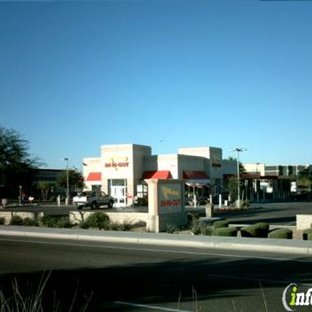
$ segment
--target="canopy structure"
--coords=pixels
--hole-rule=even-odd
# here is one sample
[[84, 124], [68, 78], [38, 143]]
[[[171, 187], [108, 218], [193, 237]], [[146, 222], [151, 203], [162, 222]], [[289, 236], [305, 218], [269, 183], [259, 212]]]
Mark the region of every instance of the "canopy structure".
[[195, 208], [197, 205], [197, 201], [195, 189], [197, 188], [201, 188], [208, 185], [210, 182], [210, 180], [207, 174], [203, 171], [183, 171], [183, 178], [185, 181], [186, 185], [191, 186], [193, 189], [193, 204]]
[[145, 171], [143, 174], [141, 179], [143, 180], [148, 179], [168, 179], [172, 178], [171, 173], [169, 170], [161, 170], [157, 171]]
[[195, 187], [200, 187], [207, 186], [209, 183], [210, 185], [210, 180], [207, 174], [203, 171], [192, 171], [188, 170], [190, 171], [183, 171], [183, 178], [185, 181], [186, 185], [192, 186]]

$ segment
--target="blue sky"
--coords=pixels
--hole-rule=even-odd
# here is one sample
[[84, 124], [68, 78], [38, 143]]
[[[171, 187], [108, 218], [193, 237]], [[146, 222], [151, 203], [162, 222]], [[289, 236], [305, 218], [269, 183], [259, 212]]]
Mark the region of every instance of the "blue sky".
[[246, 163], [262, 162], [268, 164], [311, 164], [312, 146], [312, 1], [205, 0], [145, 0], [73, 1], [0, 1], [0, 125], [17, 130], [30, 144], [30, 152], [44, 161], [48, 168], [62, 168], [66, 165], [62, 158], [68, 157], [71, 165], [81, 169], [82, 157], [100, 157], [100, 145], [130, 143], [150, 145], [154, 154], [177, 153], [178, 147], [214, 146], [223, 148], [223, 158], [237, 155], [229, 151], [236, 147], [248, 148], [239, 158]]

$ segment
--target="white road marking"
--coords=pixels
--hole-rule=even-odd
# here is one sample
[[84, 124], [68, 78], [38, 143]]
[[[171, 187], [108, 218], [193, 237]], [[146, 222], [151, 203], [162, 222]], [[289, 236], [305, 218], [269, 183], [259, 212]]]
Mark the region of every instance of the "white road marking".
[[113, 302], [116, 304], [126, 305], [130, 306], [135, 307], [147, 308], [160, 311], [178, 312], [192, 312], [192, 311], [176, 309], [166, 308], [164, 308], [157, 306], [146, 305], [133, 303], [129, 302], [117, 301]]

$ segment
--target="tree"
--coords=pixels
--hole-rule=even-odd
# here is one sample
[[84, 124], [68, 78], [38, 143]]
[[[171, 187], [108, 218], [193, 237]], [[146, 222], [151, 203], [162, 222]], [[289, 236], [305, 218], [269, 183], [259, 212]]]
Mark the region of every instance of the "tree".
[[[240, 161], [239, 164], [239, 170], [240, 174], [243, 173], [247, 172], [246, 171], [245, 167], [244, 166]], [[237, 162], [237, 159], [232, 157], [228, 157], [229, 162], [230, 161]]]
[[237, 177], [233, 176], [231, 176], [224, 180], [224, 190], [228, 192], [230, 196], [231, 200], [231, 202], [233, 202], [237, 199], [238, 189], [238, 184]]
[[19, 193], [19, 186], [22, 186], [24, 190], [30, 189], [34, 172], [40, 163], [39, 159], [31, 156], [28, 151], [28, 141], [22, 138], [20, 134], [17, 131], [0, 126], [0, 185], [5, 186], [8, 190], [9, 194], [6, 194], [11, 197], [17, 197]]
[[[69, 188], [70, 190], [83, 189], [84, 186], [83, 177], [81, 173], [75, 170], [68, 170], [69, 184]], [[59, 186], [64, 188], [65, 190], [67, 186], [67, 171], [65, 170], [61, 172], [57, 179], [57, 182]]]
[[51, 189], [54, 185], [55, 184], [48, 182], [44, 181], [40, 181], [37, 183], [37, 187], [41, 192], [41, 196], [42, 200], [45, 200], [45, 202], [48, 198], [49, 193], [51, 190]]
[[312, 175], [311, 168], [309, 167], [299, 172], [298, 183], [298, 188], [301, 190], [305, 191], [309, 191], [311, 190], [312, 182]]
[[[224, 186], [224, 190], [228, 192], [230, 196], [232, 202], [234, 202], [238, 197], [238, 187], [237, 170], [236, 170], [234, 175], [232, 175], [224, 179], [223, 186]], [[239, 172], [241, 176], [242, 173], [246, 173], [246, 170], [244, 166], [240, 161], [239, 163]], [[229, 157], [228, 160], [230, 161], [237, 162], [237, 159], [232, 157]], [[242, 179], [240, 176], [240, 186], [241, 188], [243, 186]]]

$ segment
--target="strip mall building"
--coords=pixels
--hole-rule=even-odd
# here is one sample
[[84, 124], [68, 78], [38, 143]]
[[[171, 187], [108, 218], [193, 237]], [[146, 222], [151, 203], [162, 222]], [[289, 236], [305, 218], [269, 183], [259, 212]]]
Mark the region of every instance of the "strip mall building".
[[85, 190], [92, 190], [100, 189], [116, 198], [116, 206], [125, 206], [134, 204], [134, 198], [143, 198], [147, 193], [147, 185], [145, 180], [153, 178], [160, 179], [184, 179], [186, 186], [186, 191], [188, 196], [193, 196], [194, 192], [201, 196], [218, 195], [221, 191], [223, 175], [236, 173], [236, 161], [224, 161], [222, 158], [222, 149], [214, 147], [184, 148], [180, 148], [177, 154], [156, 155], [152, 155], [152, 150], [150, 146], [131, 144], [124, 144], [120, 145], [105, 145], [101, 146], [101, 156], [97, 158], [83, 158], [83, 174], [85, 181]]

